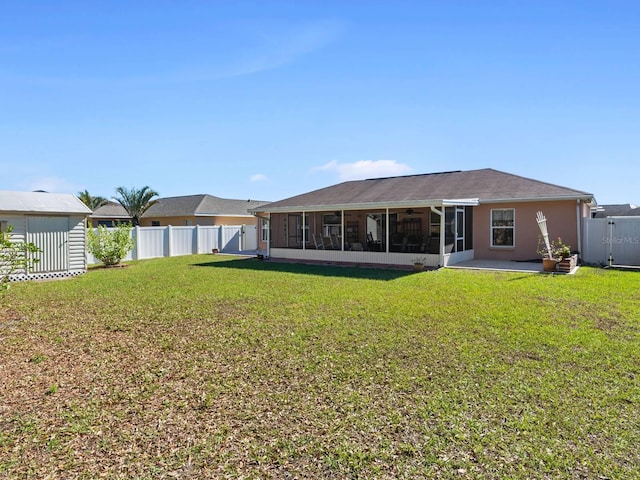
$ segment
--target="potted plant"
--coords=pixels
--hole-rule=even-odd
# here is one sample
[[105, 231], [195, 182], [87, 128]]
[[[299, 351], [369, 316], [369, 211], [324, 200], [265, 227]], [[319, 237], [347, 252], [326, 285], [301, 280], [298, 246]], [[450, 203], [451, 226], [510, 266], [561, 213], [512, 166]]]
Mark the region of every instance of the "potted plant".
[[577, 260], [577, 255], [572, 255], [570, 246], [563, 243], [561, 238], [550, 240], [548, 248], [542, 238], [539, 238], [538, 243], [538, 248], [537, 253], [542, 255], [543, 271], [548, 272], [554, 272], [558, 270], [565, 272], [571, 271], [573, 267], [575, 267]]
[[426, 258], [424, 257], [417, 257], [413, 259], [413, 267], [414, 271], [423, 271], [426, 263]]
[[538, 246], [537, 253], [542, 256], [543, 272], [555, 272], [559, 261], [557, 254], [557, 247], [556, 242], [552, 240], [547, 244], [540, 236], [538, 239]]
[[577, 254], [573, 254], [569, 245], [564, 244], [559, 237], [558, 240], [555, 245], [556, 245], [556, 253], [559, 259], [557, 266], [558, 271], [565, 273], [571, 272], [577, 265]]

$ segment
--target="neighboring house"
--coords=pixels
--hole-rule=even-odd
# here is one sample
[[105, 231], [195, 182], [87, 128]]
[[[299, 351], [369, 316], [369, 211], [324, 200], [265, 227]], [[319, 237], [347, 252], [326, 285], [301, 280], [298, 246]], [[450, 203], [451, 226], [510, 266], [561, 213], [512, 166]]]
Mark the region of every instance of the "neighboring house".
[[127, 223], [131, 222], [131, 217], [120, 203], [112, 201], [109, 201], [94, 211], [90, 216], [91, 226], [96, 227], [100, 225], [108, 227], [113, 227], [119, 223]]
[[[268, 202], [261, 201], [226, 199], [204, 194], [161, 198], [144, 213], [140, 220], [140, 226], [158, 226], [225, 225], [256, 225], [256, 219], [249, 209], [255, 208]], [[109, 202], [108, 204], [97, 209], [91, 216], [92, 226], [102, 225], [111, 226], [118, 222], [125, 222], [131, 220], [124, 208], [118, 202]]]
[[396, 265], [411, 265], [418, 256], [429, 266], [444, 266], [471, 259], [490, 259], [523, 261], [541, 258], [537, 252], [540, 233], [536, 218], [536, 211], [544, 212], [551, 238], [559, 237], [576, 251], [582, 251], [583, 222], [595, 204], [593, 194], [490, 169], [482, 169], [373, 179], [346, 182], [264, 205], [252, 211], [262, 219], [261, 251], [273, 258]]
[[603, 205], [598, 205], [598, 207], [593, 213], [593, 218], [605, 218], [611, 216], [640, 216], [640, 207], [632, 204], [607, 204]]
[[9, 225], [13, 226], [12, 238], [18, 241], [32, 242], [43, 251], [37, 256], [38, 260], [31, 272], [14, 275], [12, 280], [53, 278], [77, 275], [86, 272], [86, 218], [92, 212], [78, 198], [70, 194], [35, 192], [0, 191], [0, 229], [5, 230]]

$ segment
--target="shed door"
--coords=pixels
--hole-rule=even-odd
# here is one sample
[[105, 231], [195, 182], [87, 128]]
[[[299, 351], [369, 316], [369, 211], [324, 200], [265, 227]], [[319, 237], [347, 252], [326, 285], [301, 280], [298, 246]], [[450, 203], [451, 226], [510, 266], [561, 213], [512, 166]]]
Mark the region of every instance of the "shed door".
[[47, 217], [43, 216], [29, 216], [27, 219], [27, 241], [35, 244], [42, 252], [38, 254], [39, 262], [35, 263], [33, 269], [33, 273], [54, 272], [67, 271], [69, 267], [69, 248], [68, 239], [69, 221], [68, 217], [56, 216]]

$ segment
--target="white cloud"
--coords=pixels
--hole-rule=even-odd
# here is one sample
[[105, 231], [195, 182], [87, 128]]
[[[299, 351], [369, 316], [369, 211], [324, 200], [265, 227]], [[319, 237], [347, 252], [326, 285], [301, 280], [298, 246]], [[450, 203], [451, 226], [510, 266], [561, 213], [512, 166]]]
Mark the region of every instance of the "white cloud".
[[250, 179], [251, 182], [258, 182], [265, 181], [267, 180], [267, 176], [259, 173], [251, 176]]
[[339, 180], [343, 181], [403, 175], [409, 173], [413, 170], [407, 165], [399, 163], [394, 160], [362, 160], [351, 163], [342, 163], [334, 160], [314, 169], [317, 171], [328, 171], [337, 173]]

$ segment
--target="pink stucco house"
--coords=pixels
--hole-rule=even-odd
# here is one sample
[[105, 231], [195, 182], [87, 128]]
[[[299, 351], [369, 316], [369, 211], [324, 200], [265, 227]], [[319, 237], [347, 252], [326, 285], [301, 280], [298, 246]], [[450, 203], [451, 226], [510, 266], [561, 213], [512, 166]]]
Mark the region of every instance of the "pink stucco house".
[[552, 238], [560, 237], [578, 253], [582, 251], [583, 224], [595, 203], [594, 196], [589, 193], [491, 169], [469, 170], [349, 181], [260, 206], [251, 210], [260, 220], [261, 233], [260, 248], [270, 258], [390, 265], [411, 265], [417, 257], [430, 267], [445, 266], [472, 259], [488, 259], [522, 261], [537, 259], [539, 231], [535, 212], [542, 211], [546, 217], [549, 233]]

